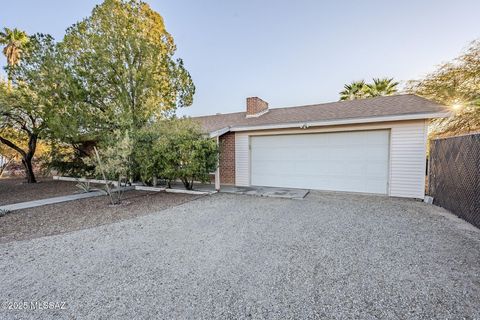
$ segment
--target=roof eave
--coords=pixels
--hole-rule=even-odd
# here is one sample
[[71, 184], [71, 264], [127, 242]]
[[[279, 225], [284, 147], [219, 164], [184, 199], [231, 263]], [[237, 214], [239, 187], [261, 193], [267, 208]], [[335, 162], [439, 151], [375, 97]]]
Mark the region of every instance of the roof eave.
[[[382, 116], [362, 118], [339, 119], [333, 120], [316, 121], [298, 122], [286, 123], [270, 124], [247, 126], [230, 127], [224, 132], [219, 135], [229, 131], [245, 131], [262, 130], [275, 129], [294, 128], [298, 127], [302, 128], [309, 127], [330, 126], [335, 125], [358, 124], [363, 123], [386, 122], [394, 121], [417, 120], [423, 119], [444, 118], [450, 116], [451, 112], [431, 112], [429, 113], [422, 113], [401, 115], [389, 116]], [[218, 130], [214, 132], [220, 131]]]
[[230, 127], [226, 127], [210, 132], [209, 134], [210, 138], [212, 138], [220, 136], [230, 131]]

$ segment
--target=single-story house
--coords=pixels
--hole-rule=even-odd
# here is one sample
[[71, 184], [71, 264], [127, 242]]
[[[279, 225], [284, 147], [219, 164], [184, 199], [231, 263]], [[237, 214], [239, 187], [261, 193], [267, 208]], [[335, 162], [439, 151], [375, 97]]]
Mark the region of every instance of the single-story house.
[[242, 112], [194, 117], [211, 136], [217, 138], [221, 147], [220, 165], [216, 173], [216, 185], [225, 184], [240, 186], [266, 186], [369, 193], [423, 199], [425, 187], [427, 137], [429, 119], [448, 116], [449, 112], [446, 107], [414, 95], [398, 95], [284, 108], [269, 108], [268, 103], [257, 97], [246, 98], [246, 111]]

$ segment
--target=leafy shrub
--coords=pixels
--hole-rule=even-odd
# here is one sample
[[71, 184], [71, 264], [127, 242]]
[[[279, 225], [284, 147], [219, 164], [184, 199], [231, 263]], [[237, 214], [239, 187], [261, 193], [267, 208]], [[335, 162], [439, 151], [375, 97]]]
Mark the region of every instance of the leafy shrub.
[[186, 189], [192, 189], [194, 181], [206, 182], [209, 181], [209, 173], [216, 169], [218, 160], [218, 147], [215, 141], [205, 135], [197, 124], [191, 120], [187, 119], [171, 119], [159, 121], [155, 124], [141, 130], [138, 134], [134, 152], [134, 156], [138, 171], [143, 181], [150, 184], [155, 176], [171, 181], [178, 179], [182, 181]]
[[89, 154], [84, 152], [81, 145], [70, 145], [62, 143], [58, 143], [55, 141], [51, 141], [50, 152], [41, 158], [41, 162], [44, 164], [43, 168], [45, 175], [53, 170], [54, 170], [61, 175], [77, 177], [93, 177], [95, 173], [95, 166], [89, 162], [84, 160], [89, 157]]

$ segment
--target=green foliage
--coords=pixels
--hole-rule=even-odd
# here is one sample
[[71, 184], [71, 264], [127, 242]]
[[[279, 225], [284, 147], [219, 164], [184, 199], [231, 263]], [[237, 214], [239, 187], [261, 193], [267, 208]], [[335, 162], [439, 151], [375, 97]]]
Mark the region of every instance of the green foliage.
[[352, 83], [344, 85], [344, 90], [340, 92], [340, 100], [348, 100], [361, 99], [366, 97], [366, 85], [364, 80], [359, 80], [361, 81], [353, 81]]
[[399, 82], [394, 81], [393, 78], [375, 78], [374, 77], [373, 82], [374, 83], [366, 84], [366, 96], [368, 97], [387, 96], [395, 94], [398, 90], [397, 87], [399, 83]]
[[173, 56], [176, 48], [172, 36], [166, 31], [162, 17], [145, 3], [137, 0], [105, 0], [102, 4], [95, 7], [90, 16], [69, 28], [59, 49], [66, 69], [66, 81], [70, 95], [65, 95], [64, 111], [57, 116], [57, 123], [66, 124], [70, 136], [76, 133], [87, 134], [93, 137], [101, 137], [106, 132], [118, 129], [123, 130], [137, 130], [149, 122], [174, 112], [177, 107], [187, 106], [191, 104], [195, 88], [189, 74], [185, 69], [181, 60], [175, 60]]
[[71, 145], [53, 140], [50, 143], [49, 153], [44, 155], [43, 163], [46, 164], [44, 168], [47, 172], [54, 170], [62, 175], [76, 177], [91, 177], [95, 176], [95, 167], [92, 163], [88, 164], [83, 161], [90, 156], [82, 151], [79, 145]]
[[423, 79], [409, 82], [407, 90], [411, 92], [444, 105], [452, 107], [452, 116], [448, 118], [436, 120], [433, 124], [433, 136], [447, 136], [480, 131], [480, 40], [472, 42], [465, 52], [452, 61], [444, 64]]
[[134, 155], [143, 181], [148, 183], [155, 177], [159, 177], [172, 181], [178, 179], [182, 181], [187, 189], [192, 189], [194, 181], [198, 181], [205, 182], [209, 181], [209, 173], [216, 169], [218, 160], [218, 148], [216, 142], [210, 138], [204, 135], [197, 124], [188, 119], [173, 119], [161, 121], [140, 131], [137, 140]]
[[398, 91], [397, 87], [399, 83], [394, 81], [393, 78], [374, 78], [372, 83], [367, 83], [363, 80], [359, 81], [355, 81], [350, 84], [344, 84], [344, 90], [340, 92], [340, 100], [351, 100], [367, 98], [372, 97], [382, 96], [386, 96], [394, 94]]

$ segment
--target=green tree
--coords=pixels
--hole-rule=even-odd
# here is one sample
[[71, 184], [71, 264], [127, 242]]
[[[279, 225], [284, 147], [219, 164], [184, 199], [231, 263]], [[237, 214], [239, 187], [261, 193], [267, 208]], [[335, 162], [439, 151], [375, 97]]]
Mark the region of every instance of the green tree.
[[16, 152], [20, 157], [26, 173], [27, 182], [32, 183], [36, 182], [35, 176], [33, 170], [32, 162], [36, 149], [42, 125], [41, 119], [34, 108], [35, 102], [34, 94], [26, 89], [12, 89], [4, 82], [0, 84], [0, 143]]
[[52, 72], [52, 66], [55, 62], [55, 46], [52, 37], [44, 35], [35, 35], [30, 38], [29, 50], [11, 72], [11, 80], [15, 86], [11, 87], [4, 82], [0, 82], [0, 143], [18, 153], [26, 172], [27, 182], [32, 183], [36, 182], [32, 164], [37, 148], [38, 141], [46, 134], [49, 115], [55, 113], [54, 106], [50, 100], [50, 88], [52, 84], [48, 75]]
[[361, 99], [366, 97], [366, 90], [367, 88], [364, 80], [359, 80], [361, 81], [353, 81], [352, 83], [344, 85], [344, 90], [340, 92], [340, 100], [344, 101], [347, 100]]
[[393, 78], [374, 78], [373, 83], [367, 84], [365, 90], [367, 98], [368, 97], [387, 96], [392, 95], [398, 92], [397, 85], [398, 87], [399, 82], [394, 81]]
[[173, 57], [176, 49], [172, 36], [166, 31], [162, 17], [145, 3], [137, 0], [105, 0], [102, 4], [95, 7], [90, 16], [69, 28], [59, 48], [66, 67], [64, 83], [68, 83], [67, 94], [62, 95], [66, 101], [62, 103], [63, 111], [58, 113], [56, 121], [71, 135], [80, 134], [100, 138], [117, 129], [135, 131], [150, 122], [173, 113], [179, 107], [191, 105], [195, 88], [189, 74], [184, 67], [182, 61]]
[[433, 124], [433, 135], [438, 136], [445, 136], [461, 134], [480, 131], [480, 39], [471, 43], [468, 49], [458, 57], [452, 61], [442, 65], [436, 70], [420, 80], [410, 81], [407, 86], [408, 91], [447, 106], [451, 106], [452, 116], [448, 118], [436, 120]]

